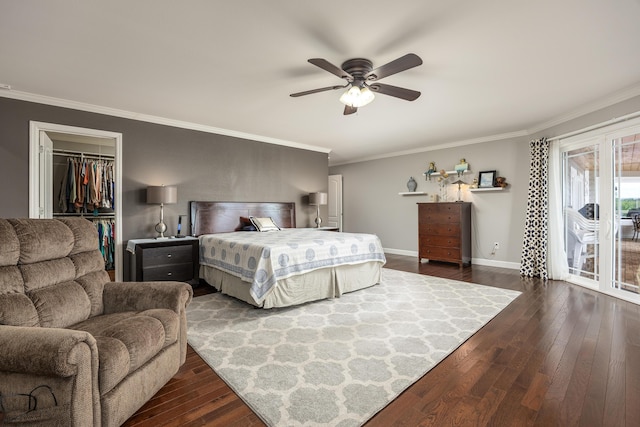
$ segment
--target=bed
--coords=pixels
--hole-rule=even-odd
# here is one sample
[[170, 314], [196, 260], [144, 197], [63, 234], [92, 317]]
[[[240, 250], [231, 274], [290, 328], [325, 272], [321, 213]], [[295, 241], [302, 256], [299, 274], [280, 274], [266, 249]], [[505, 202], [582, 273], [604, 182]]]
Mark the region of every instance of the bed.
[[[380, 241], [376, 235], [357, 233], [344, 233], [306, 228], [296, 229], [295, 203], [263, 203], [191, 201], [190, 205], [191, 221], [191, 234], [200, 239], [200, 277], [219, 291], [261, 308], [284, 307], [327, 298], [336, 298], [345, 293], [372, 286], [380, 282], [382, 267], [386, 261]], [[246, 220], [251, 217], [271, 218], [282, 230], [265, 232], [239, 230], [246, 228]]]

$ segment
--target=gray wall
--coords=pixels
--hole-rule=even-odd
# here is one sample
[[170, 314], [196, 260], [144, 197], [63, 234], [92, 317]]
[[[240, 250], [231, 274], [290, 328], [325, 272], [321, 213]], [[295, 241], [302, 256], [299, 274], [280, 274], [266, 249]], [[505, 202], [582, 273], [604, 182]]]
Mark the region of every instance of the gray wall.
[[[463, 190], [463, 200], [473, 202], [472, 219], [472, 257], [483, 263], [513, 267], [520, 263], [528, 185], [529, 163], [529, 141], [543, 136], [552, 137], [574, 131], [640, 110], [640, 96], [572, 120], [530, 136], [482, 143], [330, 167], [329, 174], [343, 174], [344, 192], [344, 230], [348, 232], [365, 232], [376, 233], [381, 239], [384, 248], [401, 253], [417, 253], [417, 211], [416, 202], [429, 202], [429, 196], [398, 196], [399, 192], [407, 191], [406, 183], [411, 175], [418, 181], [417, 191], [425, 191], [431, 194], [439, 194], [436, 182], [426, 182], [422, 174], [428, 167], [429, 162], [434, 161], [438, 169], [452, 170], [462, 157], [466, 159], [475, 178], [480, 171], [497, 170], [499, 176], [505, 176], [510, 185], [507, 190], [499, 192], [479, 192], [473, 193]], [[449, 186], [449, 200], [456, 200], [457, 186]], [[494, 242], [499, 242], [500, 248], [496, 255], [490, 255]], [[471, 175], [464, 179], [471, 182]]]
[[133, 238], [149, 237], [155, 234], [153, 227], [158, 220], [159, 206], [145, 204], [147, 185], [178, 185], [178, 204], [165, 206], [165, 218], [170, 234], [174, 234], [178, 215], [188, 214], [188, 201], [193, 200], [247, 201], [267, 201], [296, 202], [297, 227], [312, 226], [316, 208], [306, 205], [308, 192], [327, 191], [328, 161], [327, 154], [190, 130], [0, 97], [0, 217], [27, 217], [29, 213], [29, 124], [30, 120], [123, 133], [123, 170], [122, 190], [123, 242]]

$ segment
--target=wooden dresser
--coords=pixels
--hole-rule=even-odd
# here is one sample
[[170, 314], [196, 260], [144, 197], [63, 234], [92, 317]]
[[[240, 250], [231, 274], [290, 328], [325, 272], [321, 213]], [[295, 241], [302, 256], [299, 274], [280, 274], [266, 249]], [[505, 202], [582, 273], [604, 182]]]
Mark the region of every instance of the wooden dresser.
[[471, 263], [471, 202], [444, 202], [442, 203], [418, 203], [418, 250], [419, 262], [423, 259], [456, 263], [462, 268], [463, 265]]

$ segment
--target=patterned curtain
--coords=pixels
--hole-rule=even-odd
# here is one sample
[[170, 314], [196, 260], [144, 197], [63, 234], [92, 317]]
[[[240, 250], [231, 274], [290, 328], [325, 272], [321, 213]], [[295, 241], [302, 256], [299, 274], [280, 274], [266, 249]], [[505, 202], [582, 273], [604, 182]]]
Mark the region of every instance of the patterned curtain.
[[547, 265], [548, 220], [549, 192], [548, 188], [549, 158], [550, 143], [544, 138], [530, 141], [530, 155], [531, 159], [527, 206], [520, 274], [526, 277], [539, 277], [545, 280], [548, 279]]

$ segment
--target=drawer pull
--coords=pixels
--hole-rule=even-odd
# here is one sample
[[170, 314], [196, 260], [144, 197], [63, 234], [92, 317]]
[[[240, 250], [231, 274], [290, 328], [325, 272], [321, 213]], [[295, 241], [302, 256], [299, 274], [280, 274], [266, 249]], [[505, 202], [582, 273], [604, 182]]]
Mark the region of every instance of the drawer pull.
[[172, 254], [167, 254], [167, 257], [170, 258], [172, 257]]
[[172, 272], [168, 272], [167, 275], [168, 276], [172, 276]]

